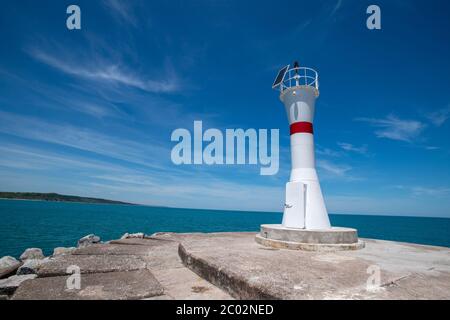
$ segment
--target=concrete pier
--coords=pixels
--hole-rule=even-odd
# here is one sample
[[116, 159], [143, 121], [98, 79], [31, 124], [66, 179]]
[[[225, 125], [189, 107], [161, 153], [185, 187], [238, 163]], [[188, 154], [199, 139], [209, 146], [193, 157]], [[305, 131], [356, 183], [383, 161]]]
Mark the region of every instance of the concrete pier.
[[[446, 248], [377, 240], [363, 239], [367, 247], [361, 250], [328, 252], [314, 251], [298, 251], [265, 247], [255, 242], [255, 233], [193, 233], [189, 234], [163, 233], [142, 239], [127, 239], [112, 241], [106, 244], [96, 244], [75, 250], [71, 253], [51, 258], [38, 271], [36, 278], [23, 281], [10, 298], [15, 299], [252, 299], [450, 299], [450, 249]], [[81, 270], [81, 288], [68, 290], [66, 284], [68, 265], [78, 265]]]
[[[114, 240], [106, 244], [96, 244], [75, 250], [70, 254], [63, 255], [52, 258], [38, 270], [38, 278], [25, 281], [19, 286], [11, 298], [15, 300], [56, 299], [63, 300], [89, 300], [98, 299], [131, 300], [143, 299], [147, 300], [160, 299], [233, 299], [229, 294], [203, 279], [183, 265], [178, 253], [179, 241], [160, 239], [154, 238]], [[68, 266], [80, 266], [81, 278], [81, 289], [68, 289], [66, 281], [69, 276], [66, 272]]]

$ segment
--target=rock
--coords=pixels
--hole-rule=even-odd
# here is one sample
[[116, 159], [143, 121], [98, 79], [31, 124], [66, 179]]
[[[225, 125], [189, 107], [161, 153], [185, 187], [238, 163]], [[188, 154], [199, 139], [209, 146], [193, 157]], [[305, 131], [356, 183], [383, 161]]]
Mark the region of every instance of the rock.
[[8, 275], [13, 273], [20, 267], [22, 263], [16, 259], [10, 256], [5, 256], [0, 259], [0, 278], [2, 278], [8, 276]]
[[57, 256], [61, 255], [70, 254], [77, 249], [74, 247], [68, 247], [70, 248], [64, 247], [56, 247], [53, 252], [53, 256]]
[[120, 238], [123, 239], [140, 238], [141, 238], [141, 239], [145, 237], [145, 234], [143, 233], [136, 233], [128, 234], [130, 233], [126, 233]]
[[78, 241], [78, 247], [85, 247], [93, 244], [100, 243], [101, 239], [97, 236], [93, 234], [90, 234], [82, 238]]
[[0, 280], [0, 295], [5, 295], [3, 294], [9, 295], [13, 294], [15, 291], [24, 281], [36, 278], [38, 276], [33, 274], [34, 275], [16, 275], [9, 277], [10, 278]]
[[37, 274], [37, 272], [42, 265], [50, 261], [49, 257], [44, 259], [28, 259], [24, 262], [22, 266], [19, 267], [16, 274], [19, 275]]
[[0, 301], [3, 300], [8, 300], [8, 296], [6, 295], [0, 295]]
[[28, 259], [44, 259], [45, 257], [41, 249], [37, 248], [29, 248], [25, 250], [20, 257], [20, 260], [24, 261]]

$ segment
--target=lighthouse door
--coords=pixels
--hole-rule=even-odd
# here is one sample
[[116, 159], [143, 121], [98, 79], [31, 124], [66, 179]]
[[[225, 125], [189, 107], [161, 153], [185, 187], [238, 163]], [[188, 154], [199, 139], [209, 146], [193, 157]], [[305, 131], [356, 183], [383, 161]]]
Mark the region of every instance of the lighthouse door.
[[306, 185], [301, 182], [295, 181], [297, 182], [288, 182], [286, 185], [286, 198], [283, 219], [282, 223], [284, 227], [294, 228], [298, 228], [305, 229], [305, 201]]

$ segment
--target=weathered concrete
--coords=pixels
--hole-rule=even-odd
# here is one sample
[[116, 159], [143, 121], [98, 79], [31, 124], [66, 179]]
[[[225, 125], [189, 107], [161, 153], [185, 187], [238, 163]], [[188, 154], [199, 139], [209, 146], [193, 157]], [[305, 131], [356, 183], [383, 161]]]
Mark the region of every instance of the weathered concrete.
[[146, 238], [142, 238], [144, 239], [136, 238], [131, 238], [115, 240], [112, 240], [108, 243], [112, 244], [131, 245], [140, 245], [156, 247], [154, 246], [160, 246], [164, 244], [164, 242], [173, 242], [173, 240], [169, 240], [150, 237]]
[[[107, 244], [97, 244], [52, 258], [38, 270], [38, 278], [21, 283], [12, 298], [17, 299], [230, 299], [235, 298], [258, 299], [450, 299], [450, 248], [445, 248], [366, 239], [366, 248], [356, 251], [320, 252], [296, 251], [261, 246], [254, 241], [255, 233], [198, 233], [184, 234], [162, 233], [143, 238], [115, 240]], [[81, 269], [81, 290], [67, 290], [67, 266], [76, 265]], [[367, 283], [380, 271], [380, 285], [368, 287]]]
[[[129, 239], [116, 240], [106, 244], [95, 244], [75, 250], [72, 254], [66, 254], [51, 258], [49, 264], [37, 274], [41, 277], [21, 288], [14, 295], [13, 299], [143, 299], [147, 300], [182, 299], [232, 299], [230, 295], [197, 275], [183, 265], [178, 254], [178, 242], [173, 240], [148, 238], [127, 238]], [[69, 275], [66, 275], [66, 268], [71, 265], [78, 265], [81, 269], [81, 290], [68, 290], [65, 285]], [[128, 271], [138, 267], [139, 271]]]
[[[230, 295], [200, 277], [183, 265], [178, 254], [178, 247], [179, 243], [177, 241], [153, 238], [147, 239], [126, 239], [127, 245], [121, 244], [124, 246], [129, 247], [133, 246], [138, 247], [145, 247], [148, 251], [147, 255], [141, 257], [146, 263], [148, 268], [164, 288], [164, 296], [150, 298], [153, 299], [225, 299], [232, 299]], [[120, 241], [112, 241], [113, 245], [117, 243], [123, 243], [121, 239]], [[138, 243], [135, 245], [130, 245], [130, 243]], [[130, 240], [140, 240], [137, 242]]]
[[74, 255], [148, 255], [151, 248], [146, 246], [140, 245], [127, 245], [115, 244], [109, 243], [111, 244], [98, 244], [89, 246], [75, 250], [71, 253]]
[[256, 242], [262, 245], [275, 248], [280, 248], [296, 250], [319, 251], [356, 250], [364, 247], [365, 242], [358, 240], [357, 229], [336, 227], [325, 230], [297, 229], [287, 228], [279, 224], [268, 224], [266, 225], [261, 225], [260, 232], [255, 238]]
[[172, 242], [163, 241], [165, 242], [160, 242], [160, 246], [153, 247], [149, 255], [142, 258], [147, 262], [147, 267], [153, 270], [164, 270], [178, 268], [185, 268], [178, 254], [178, 242], [170, 241]]
[[179, 267], [181, 268], [176, 268], [152, 270], [152, 272], [155, 277], [161, 284], [164, 288], [164, 292], [168, 299], [187, 300], [203, 300], [210, 299], [227, 300], [232, 299], [229, 294], [221, 290], [185, 267]]
[[82, 274], [95, 273], [115, 272], [122, 271], [133, 271], [145, 268], [146, 266], [145, 262], [140, 258], [136, 256], [126, 255], [118, 255], [114, 256], [110, 255], [67, 255], [63, 256], [59, 256], [52, 259], [50, 261], [39, 268], [37, 275], [40, 277], [46, 277], [67, 275], [67, 268], [74, 265], [79, 267]]
[[10, 256], [5, 256], [1, 258], [0, 259], [0, 279], [1, 279], [10, 275], [16, 272], [16, 271], [22, 264], [23, 263], [14, 258]]
[[[446, 248], [416, 245], [385, 241], [366, 240], [366, 248], [358, 251], [312, 252], [268, 248], [258, 245], [254, 240], [255, 234], [229, 233], [202, 235], [194, 235], [184, 238], [181, 242], [179, 252], [185, 265], [202, 277], [227, 291], [235, 298], [254, 299], [429, 299], [450, 299], [450, 249]], [[373, 272], [376, 274], [378, 269], [380, 273], [380, 286], [366, 286]], [[180, 237], [174, 234], [175, 239]]]
[[267, 224], [261, 226], [260, 234], [263, 238], [267, 238], [275, 240], [288, 241], [301, 243], [324, 244], [349, 244], [358, 242], [357, 229], [336, 227], [325, 230], [320, 230], [298, 229], [286, 228], [279, 224]]
[[16, 275], [9, 277], [10, 278], [0, 280], [0, 295], [9, 295], [13, 294], [18, 287], [25, 281], [30, 280], [36, 278], [36, 275]]
[[136, 299], [142, 299], [162, 295], [164, 291], [163, 287], [159, 283], [149, 271], [145, 270], [126, 272], [115, 272], [83, 275], [81, 279], [81, 289], [67, 289], [67, 276], [58, 277], [42, 278], [31, 280], [21, 285], [11, 299], [15, 300], [84, 300], [111, 299], [115, 300]]
[[354, 250], [358, 250], [364, 248], [365, 244], [362, 240], [358, 240], [358, 242], [354, 243], [347, 244], [343, 243], [339, 244], [322, 244], [308, 243], [290, 242], [292, 241], [275, 240], [261, 237], [258, 233], [255, 237], [255, 241], [259, 244], [268, 247], [279, 249], [301, 250], [306, 251], [337, 251]]

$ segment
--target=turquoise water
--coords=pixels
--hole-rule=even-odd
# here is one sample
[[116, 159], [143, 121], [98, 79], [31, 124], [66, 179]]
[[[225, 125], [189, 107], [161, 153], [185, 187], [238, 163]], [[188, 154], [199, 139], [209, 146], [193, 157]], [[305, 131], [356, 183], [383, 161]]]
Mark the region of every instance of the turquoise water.
[[[144, 232], [148, 234], [165, 231], [178, 232], [256, 231], [259, 229], [259, 225], [265, 223], [280, 223], [282, 215], [278, 213], [183, 209], [121, 205], [87, 204], [55, 202], [6, 200], [0, 200], [0, 256], [9, 255], [17, 257], [28, 247], [41, 247], [47, 255], [51, 254], [54, 248], [60, 246], [75, 246], [78, 239], [86, 234], [95, 233], [105, 240], [116, 239], [126, 232]], [[353, 215], [330, 215], [333, 225], [357, 228], [361, 237], [401, 241], [450, 247], [450, 219], [442, 218], [402, 217]]]

